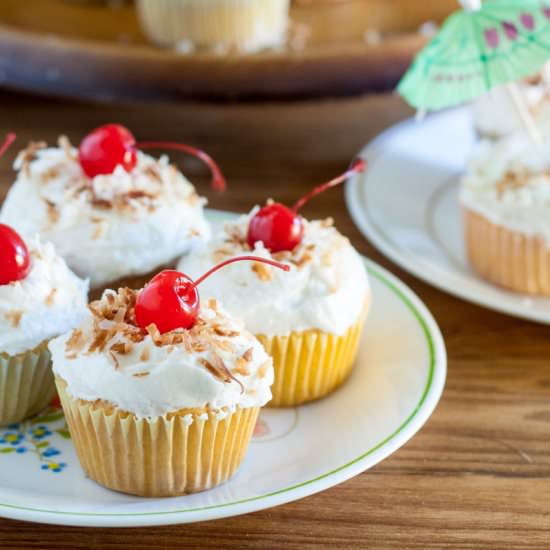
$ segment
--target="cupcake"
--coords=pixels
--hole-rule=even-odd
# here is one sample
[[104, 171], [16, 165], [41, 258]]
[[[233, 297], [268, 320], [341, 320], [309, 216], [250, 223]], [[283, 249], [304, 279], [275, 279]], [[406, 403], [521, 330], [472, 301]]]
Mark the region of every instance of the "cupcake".
[[220, 51], [236, 50], [245, 53], [252, 53], [263, 49], [281, 46], [284, 42], [288, 22], [289, 0], [138, 0], [137, 7], [144, 31], [151, 41], [161, 46], [174, 46], [185, 52], [197, 48], [205, 48]]
[[[525, 125], [520, 116], [510, 93], [506, 87], [502, 86], [494, 89], [478, 98], [473, 104], [473, 114], [475, 127], [480, 136], [492, 139], [499, 139], [510, 136], [516, 133], [526, 133]], [[538, 127], [546, 136], [550, 131], [550, 88], [544, 72], [530, 79], [527, 79], [518, 84], [519, 93], [523, 96], [525, 103]]]
[[464, 216], [466, 249], [470, 264], [480, 276], [495, 284], [518, 292], [550, 296], [550, 144], [547, 140], [543, 145], [534, 145], [527, 136], [518, 135], [495, 142], [482, 141], [470, 163], [468, 171], [462, 182], [460, 200]]
[[[10, 190], [0, 213], [0, 221], [12, 226], [25, 237], [39, 233], [44, 240], [54, 243], [57, 251], [77, 275], [89, 279], [92, 289], [102, 288], [117, 281], [137, 287], [142, 286], [152, 273], [165, 266], [169, 267], [181, 254], [185, 253], [199, 241], [209, 237], [210, 230], [203, 213], [204, 199], [200, 198], [191, 184], [169, 161], [164, 155], [159, 160], [138, 150], [133, 136], [125, 129], [117, 125], [107, 125], [94, 131], [83, 140], [77, 151], [65, 137], [60, 138], [58, 146], [49, 148], [43, 143], [32, 143], [16, 159], [17, 178]], [[223, 179], [213, 161], [203, 153], [187, 146], [160, 142], [139, 144], [140, 148], [153, 147], [173, 148], [200, 155], [214, 167], [217, 187], [223, 187]]]
[[31, 239], [26, 245], [14, 230], [0, 223], [0, 426], [19, 422], [37, 413], [49, 404], [56, 393], [47, 343], [51, 338], [69, 330], [79, 323], [86, 313], [87, 295], [87, 283], [76, 277], [61, 258], [57, 256], [51, 244], [42, 244], [38, 238]]
[[172, 496], [209, 489], [230, 479], [243, 460], [261, 407], [270, 400], [273, 377], [272, 362], [260, 343], [213, 298], [201, 306], [194, 281], [176, 271], [162, 271], [141, 291], [124, 288], [116, 292], [107, 289], [100, 300], [90, 304], [90, 313], [78, 328], [50, 342], [56, 381], [62, 404], [80, 462], [87, 475], [107, 488], [140, 496]]
[[297, 214], [299, 208], [313, 195], [346, 179], [351, 173], [362, 169], [362, 164], [356, 163], [352, 170], [321, 187], [297, 203], [292, 210], [281, 204], [270, 202], [263, 208], [257, 207], [234, 222], [226, 223], [222, 231], [201, 249], [180, 261], [179, 268], [192, 276], [213, 262], [250, 252], [257, 256], [286, 262], [293, 266], [293, 270], [284, 276], [267, 266], [259, 264], [230, 266], [215, 280], [204, 282], [204, 291], [222, 302], [230, 313], [239, 315], [273, 357], [275, 376], [271, 406], [293, 406], [320, 398], [330, 393], [343, 383], [351, 371], [356, 355], [360, 336], [370, 301], [369, 283], [363, 261], [347, 239], [336, 230], [331, 219], [309, 222]]

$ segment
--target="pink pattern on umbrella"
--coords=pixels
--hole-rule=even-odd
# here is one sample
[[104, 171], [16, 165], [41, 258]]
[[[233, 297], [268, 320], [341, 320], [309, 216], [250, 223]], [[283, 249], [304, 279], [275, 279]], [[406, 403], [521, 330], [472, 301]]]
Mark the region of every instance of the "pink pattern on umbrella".
[[498, 30], [495, 28], [489, 28], [484, 31], [485, 40], [489, 48], [496, 49], [499, 45], [500, 40]]
[[516, 26], [512, 23], [506, 21], [502, 23], [502, 26], [504, 30], [507, 37], [511, 40], [515, 40], [518, 36], [518, 30]]
[[520, 20], [524, 27], [528, 30], [534, 30], [535, 26], [535, 21], [534, 17], [530, 14], [525, 12], [525, 13], [521, 14], [520, 19]]
[[543, 8], [543, 14], [546, 19], [550, 20], [550, 8]]

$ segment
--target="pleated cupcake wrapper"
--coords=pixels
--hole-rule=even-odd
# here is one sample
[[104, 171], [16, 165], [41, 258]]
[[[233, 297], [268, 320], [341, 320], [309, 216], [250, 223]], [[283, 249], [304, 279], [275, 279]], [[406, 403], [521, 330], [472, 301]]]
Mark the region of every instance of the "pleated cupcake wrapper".
[[[107, 488], [130, 494], [151, 497], [173, 496], [210, 489], [230, 479], [244, 459], [258, 416], [259, 408], [238, 408], [223, 419], [217, 420], [215, 416], [207, 413], [207, 419], [198, 418], [207, 410], [192, 409], [179, 411], [174, 414], [153, 419], [138, 418], [134, 415], [122, 412], [102, 402], [92, 403], [74, 399], [67, 393], [65, 382], [57, 378], [57, 386], [73, 442], [82, 467], [89, 477]], [[186, 415], [192, 415], [192, 424], [187, 421]]]
[[267, 406], [273, 407], [294, 406], [318, 399], [332, 392], [342, 384], [351, 372], [356, 357], [361, 334], [368, 308], [366, 306], [358, 321], [354, 324], [341, 336], [317, 330], [311, 330], [284, 336], [267, 337], [263, 335], [256, 335], [273, 359], [275, 379], [272, 389], [273, 398]]
[[550, 296], [550, 250], [541, 238], [525, 234], [494, 224], [486, 218], [468, 209], [464, 209], [465, 235], [467, 254], [471, 265], [480, 276], [497, 285], [522, 293]]
[[143, 26], [150, 39], [160, 45], [173, 46], [180, 42], [185, 41], [200, 47], [233, 47], [245, 51], [274, 46], [282, 41], [286, 30], [290, 0], [138, 0], [138, 7]]
[[46, 342], [33, 350], [13, 356], [0, 353], [0, 425], [7, 425], [20, 422], [36, 414], [45, 408], [52, 400], [55, 395], [55, 388], [54, 379], [51, 368], [51, 359]]

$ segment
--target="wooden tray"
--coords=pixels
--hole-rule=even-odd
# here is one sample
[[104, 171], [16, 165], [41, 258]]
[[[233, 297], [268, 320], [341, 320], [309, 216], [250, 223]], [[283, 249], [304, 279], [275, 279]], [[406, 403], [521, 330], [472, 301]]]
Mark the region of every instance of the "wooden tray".
[[0, 83], [6, 87], [46, 94], [103, 100], [136, 99], [267, 99], [350, 95], [393, 88], [415, 53], [427, 40], [418, 30], [421, 24], [429, 20], [438, 22], [456, 7], [456, 0], [384, 0], [298, 1], [292, 8], [291, 17], [295, 28], [308, 28], [309, 37], [304, 46], [297, 49], [295, 41], [280, 51], [272, 51], [247, 56], [234, 54], [222, 56], [211, 53], [184, 54], [151, 46], [142, 34], [133, 5], [129, 2], [112, 0], [108, 3], [72, 0], [1, 0], [0, 6]]

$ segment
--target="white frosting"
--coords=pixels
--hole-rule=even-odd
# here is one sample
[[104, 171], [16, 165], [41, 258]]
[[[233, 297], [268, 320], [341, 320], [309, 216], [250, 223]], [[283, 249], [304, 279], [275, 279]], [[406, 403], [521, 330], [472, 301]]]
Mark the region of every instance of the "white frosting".
[[494, 223], [525, 234], [542, 236], [550, 245], [550, 140], [539, 146], [534, 145], [527, 137], [518, 135], [496, 142], [484, 141], [480, 143], [476, 152], [470, 162], [469, 170], [463, 180], [460, 198], [462, 204], [469, 209], [482, 215]]
[[[239, 334], [225, 337], [212, 334], [204, 351], [196, 352], [182, 344], [157, 346], [149, 334], [142, 342], [134, 343], [132, 351], [126, 355], [114, 354], [104, 350], [87, 351], [94, 338], [93, 315], [89, 314], [78, 328], [82, 333], [83, 346], [81, 351], [74, 355], [66, 345], [72, 333], [66, 334], [52, 341], [50, 346], [55, 374], [67, 383], [67, 390], [71, 396], [87, 401], [103, 400], [140, 417], [156, 417], [185, 408], [200, 408], [208, 406], [219, 419], [238, 406], [245, 408], [263, 406], [271, 399], [271, 386], [273, 382], [273, 368], [271, 360], [260, 343], [248, 332], [244, 330], [241, 322], [235, 320], [218, 308], [217, 312], [203, 305], [200, 315], [203, 319], [217, 319], [226, 329], [235, 331]], [[218, 356], [243, 387], [234, 381], [225, 382], [210, 372], [200, 360], [206, 360], [215, 365], [214, 355]], [[249, 360], [246, 365], [247, 375], [235, 372], [239, 359], [248, 352]], [[118, 333], [107, 344], [107, 348], [113, 343], [124, 341], [124, 336]], [[109, 329], [116, 322], [101, 320], [101, 327]], [[231, 346], [225, 349], [215, 344], [221, 341]], [[193, 418], [186, 416], [185, 421], [190, 424]]]
[[33, 349], [44, 341], [67, 331], [77, 325], [86, 313], [88, 284], [69, 270], [63, 259], [57, 256], [51, 244], [41, 244], [37, 237], [27, 243], [32, 262], [30, 272], [23, 280], [0, 286], [0, 353], [15, 355]]
[[[145, 274], [169, 263], [190, 249], [197, 241], [210, 235], [209, 227], [203, 215], [204, 200], [197, 196], [193, 187], [180, 172], [170, 165], [167, 157], [155, 158], [139, 152], [137, 165], [129, 174], [119, 165], [111, 175], [87, 178], [82, 171], [74, 149], [60, 147], [39, 150], [35, 160], [23, 166], [3, 205], [0, 220], [13, 227], [24, 237], [40, 233], [43, 239], [54, 243], [58, 252], [78, 275], [89, 279], [93, 289], [126, 276]], [[22, 167], [20, 159], [15, 168]]]
[[[244, 320], [247, 328], [255, 334], [271, 336], [316, 329], [341, 335], [358, 319], [370, 294], [370, 290], [365, 268], [361, 258], [346, 238], [339, 234], [335, 228], [320, 221], [304, 221], [305, 229], [302, 243], [286, 258], [278, 254], [272, 255], [259, 241], [252, 252], [245, 243], [249, 220], [258, 209], [254, 209], [249, 215], [242, 216], [238, 221], [226, 224], [225, 229], [208, 244], [180, 261], [178, 268], [193, 278], [199, 276], [221, 260], [250, 253], [264, 258], [288, 260], [293, 267], [290, 272], [248, 262], [241, 262], [230, 265], [201, 283], [201, 292], [221, 300], [229, 312]], [[270, 280], [263, 280], [255, 270], [257, 265], [268, 274]], [[300, 262], [305, 257], [310, 259]]]
[[[517, 133], [526, 133], [525, 126], [509, 93], [505, 87], [498, 87], [479, 97], [473, 104], [474, 119], [476, 128], [482, 135], [493, 138], [501, 138]], [[519, 85], [519, 89], [539, 128], [545, 134], [550, 134], [550, 86], [542, 79], [539, 84], [530, 84], [526, 82]]]

